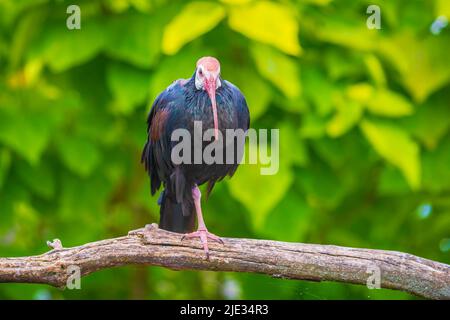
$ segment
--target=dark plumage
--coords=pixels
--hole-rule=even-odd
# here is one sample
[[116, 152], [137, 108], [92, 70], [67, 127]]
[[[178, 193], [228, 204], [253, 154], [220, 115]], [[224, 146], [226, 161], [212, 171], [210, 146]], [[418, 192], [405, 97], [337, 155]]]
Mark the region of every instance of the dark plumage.
[[[202, 121], [202, 130], [218, 128], [223, 137], [226, 141], [225, 129], [241, 129], [245, 131], [249, 128], [249, 111], [244, 97], [237, 87], [220, 77], [220, 66], [214, 58], [207, 57], [199, 60], [196, 71], [189, 80], [178, 80], [173, 83], [156, 98], [148, 117], [148, 138], [142, 154], [142, 160], [150, 178], [152, 196], [163, 183], [164, 189], [159, 200], [161, 206], [160, 213], [160, 227], [167, 230], [183, 233], [193, 231], [195, 227], [195, 202], [198, 188], [195, 187], [208, 182], [208, 192], [212, 190], [215, 183], [227, 176], [232, 176], [237, 169], [240, 159], [235, 158], [233, 164], [186, 164], [174, 165], [171, 159], [171, 151], [178, 141], [170, 141], [173, 130], [181, 128], [187, 129], [191, 133], [192, 141], [194, 136], [194, 121]], [[217, 121], [214, 123], [214, 113], [212, 113], [217, 104]], [[202, 153], [205, 147], [211, 142], [202, 142]], [[194, 141], [191, 148], [192, 162], [194, 155]], [[199, 216], [199, 232], [201, 222]]]

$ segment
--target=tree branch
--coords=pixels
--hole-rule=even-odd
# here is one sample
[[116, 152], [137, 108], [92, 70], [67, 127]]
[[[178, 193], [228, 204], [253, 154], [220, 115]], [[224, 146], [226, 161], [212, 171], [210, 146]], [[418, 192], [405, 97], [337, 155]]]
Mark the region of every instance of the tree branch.
[[265, 274], [280, 278], [319, 281], [334, 281], [366, 285], [369, 278], [380, 272], [381, 287], [404, 291], [426, 298], [437, 299], [450, 299], [450, 266], [404, 253], [390, 251], [350, 248], [328, 245], [319, 245], [260, 240], [224, 238], [225, 245], [210, 243], [210, 261], [206, 260], [202, 247], [197, 239], [180, 241], [180, 235], [159, 229], [154, 224], [143, 229], [131, 231], [127, 236], [99, 241], [72, 248], [64, 248], [57, 244], [54, 250], [38, 256], [10, 258], [0, 258], [0, 282], [41, 283], [64, 288], [70, 275], [67, 269], [72, 266], [79, 266], [82, 277], [101, 269], [129, 265], [156, 265], [178, 270], [190, 269], [220, 271], [249, 272]]

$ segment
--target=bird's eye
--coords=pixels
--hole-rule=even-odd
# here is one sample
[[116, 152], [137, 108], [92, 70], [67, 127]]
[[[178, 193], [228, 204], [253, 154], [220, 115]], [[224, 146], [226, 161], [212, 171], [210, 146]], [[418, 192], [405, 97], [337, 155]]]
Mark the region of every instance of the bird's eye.
[[201, 76], [203, 76], [203, 72], [202, 69], [199, 69], [199, 76], [203, 77]]

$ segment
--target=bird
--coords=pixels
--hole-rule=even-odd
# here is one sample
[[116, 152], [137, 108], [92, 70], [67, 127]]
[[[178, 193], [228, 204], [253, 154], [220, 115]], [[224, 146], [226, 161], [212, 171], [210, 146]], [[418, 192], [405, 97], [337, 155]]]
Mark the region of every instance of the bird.
[[[237, 130], [246, 133], [250, 125], [250, 117], [249, 110], [245, 97], [238, 87], [226, 80], [222, 79], [220, 63], [215, 57], [206, 56], [198, 59], [192, 78], [176, 80], [157, 96], [153, 103], [147, 118], [147, 140], [143, 149], [141, 160], [150, 179], [150, 187], [152, 196], [162, 187], [163, 189], [158, 200], [160, 208], [160, 219], [159, 228], [170, 231], [184, 234], [180, 240], [199, 238], [207, 259], [209, 259], [208, 240], [224, 243], [220, 237], [208, 231], [202, 212], [200, 185], [207, 184], [206, 195], [210, 194], [216, 182], [220, 181], [227, 176], [232, 177], [236, 171], [242, 159], [238, 156], [243, 153], [244, 145], [237, 143], [236, 138], [230, 137], [225, 133], [227, 129]], [[223, 142], [222, 146], [233, 143], [234, 154], [233, 161], [200, 162], [188, 161], [180, 163], [173, 160], [172, 154], [177, 142], [172, 139], [172, 135], [177, 129], [184, 130], [189, 133], [191, 149], [194, 153], [198, 148], [202, 152], [213, 142]], [[202, 133], [209, 130], [213, 133], [210, 141], [204, 141], [194, 150], [195, 123], [201, 122]], [[195, 231], [195, 223], [197, 217], [197, 228]], [[219, 153], [213, 154], [220, 158]]]

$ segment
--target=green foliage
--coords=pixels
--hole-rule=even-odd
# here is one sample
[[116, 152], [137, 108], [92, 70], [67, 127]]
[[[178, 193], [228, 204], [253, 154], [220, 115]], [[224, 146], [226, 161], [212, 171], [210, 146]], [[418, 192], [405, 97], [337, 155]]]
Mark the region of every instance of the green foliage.
[[[183, 45], [193, 40], [214, 28], [223, 18], [225, 14], [224, 8], [219, 4], [213, 2], [201, 1], [195, 1], [187, 4], [172, 20], [165, 28], [164, 30], [162, 46], [163, 52], [167, 54], [176, 54]], [[196, 21], [196, 23], [192, 23], [192, 21]]]
[[[146, 115], [154, 98], [175, 79], [191, 77], [198, 57], [216, 55], [222, 63], [222, 76], [239, 86], [247, 98], [254, 128], [280, 128], [280, 170], [275, 176], [261, 176], [258, 170], [266, 165], [242, 165], [231, 180], [219, 183], [205, 205], [206, 221], [211, 231], [223, 236], [271, 239], [398, 250], [450, 263], [450, 54], [450, 34], [448, 26], [435, 36], [428, 29], [439, 14], [450, 18], [449, 1], [380, 1], [382, 24], [380, 31], [366, 28], [367, 1], [298, 0], [280, 1], [234, 0], [210, 1], [127, 0], [69, 1], [22, 1], [4, 0], [0, 2], [0, 257], [44, 253], [46, 240], [60, 238], [66, 247], [118, 235], [158, 220], [157, 196], [150, 198], [148, 179], [140, 162], [140, 152], [146, 138]], [[385, 290], [373, 291], [361, 286], [285, 281], [256, 275], [200, 272], [176, 272], [158, 268], [127, 268], [102, 271], [82, 280], [82, 291], [58, 291], [45, 286], [0, 285], [0, 298], [262, 298], [313, 299], [353, 298], [412, 298], [406, 294]], [[81, 9], [81, 30], [66, 29], [67, 5], [78, 4]], [[226, 295], [226, 286], [236, 286], [236, 295]]]

